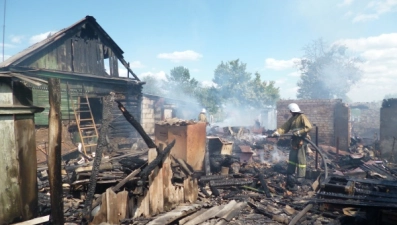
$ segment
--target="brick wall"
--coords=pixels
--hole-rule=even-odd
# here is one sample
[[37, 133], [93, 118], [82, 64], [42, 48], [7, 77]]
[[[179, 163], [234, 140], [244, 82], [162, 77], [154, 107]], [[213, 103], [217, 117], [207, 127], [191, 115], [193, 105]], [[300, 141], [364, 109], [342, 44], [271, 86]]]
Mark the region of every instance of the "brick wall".
[[[390, 158], [393, 147], [394, 136], [397, 138], [397, 99], [388, 99], [383, 101], [382, 106], [380, 110], [380, 147], [381, 153], [383, 158], [389, 159]], [[396, 154], [397, 144], [397, 143], [395, 143], [394, 150]], [[395, 153], [395, 157], [396, 159], [396, 155]]]
[[380, 113], [381, 103], [375, 103], [377, 102], [370, 103], [355, 103], [349, 104], [351, 109], [351, 113], [352, 135], [353, 135], [365, 138], [378, 138], [380, 130]]
[[[315, 124], [318, 128], [318, 140], [319, 144], [324, 144], [334, 146], [336, 145], [336, 137], [339, 136], [339, 149], [347, 149], [350, 140], [349, 121], [349, 111], [347, 106], [339, 99], [325, 100], [316, 99], [314, 100], [281, 100], [277, 102], [277, 127], [279, 127], [289, 119], [291, 115], [287, 106], [291, 103], [297, 103], [301, 109], [311, 122], [314, 128], [309, 133], [314, 143], [315, 139]], [[338, 123], [334, 124], [337, 118]]]
[[154, 100], [144, 96], [142, 98], [142, 102], [141, 123], [143, 128], [148, 135], [154, 135], [155, 119], [154, 104]]

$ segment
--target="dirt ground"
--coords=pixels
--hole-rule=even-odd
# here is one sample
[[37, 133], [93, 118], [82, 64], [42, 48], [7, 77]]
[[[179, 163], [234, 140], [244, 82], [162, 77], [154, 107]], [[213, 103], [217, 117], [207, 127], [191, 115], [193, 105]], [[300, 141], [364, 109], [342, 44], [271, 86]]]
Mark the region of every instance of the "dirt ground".
[[[46, 155], [43, 151], [47, 152], [48, 150], [48, 128], [44, 127], [39, 127], [41, 128], [36, 128], [36, 148], [37, 162], [38, 164], [46, 162]], [[68, 130], [68, 125], [66, 124], [62, 124], [62, 155], [74, 150], [78, 147], [73, 143], [71, 135]]]

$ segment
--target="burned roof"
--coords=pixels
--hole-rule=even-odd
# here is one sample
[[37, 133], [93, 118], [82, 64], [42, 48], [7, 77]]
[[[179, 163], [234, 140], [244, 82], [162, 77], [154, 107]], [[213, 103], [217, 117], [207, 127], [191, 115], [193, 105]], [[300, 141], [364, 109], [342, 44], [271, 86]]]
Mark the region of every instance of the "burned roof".
[[4, 61], [0, 63], [0, 67], [5, 67], [13, 65], [18, 65], [18, 63], [22, 61], [31, 55], [41, 50], [54, 42], [55, 42], [63, 37], [67, 34], [74, 31], [84, 25], [88, 23], [97, 29], [106, 40], [112, 45], [112, 49], [121, 56], [124, 52], [122, 50], [107, 33], [96, 21], [96, 19], [92, 16], [86, 16], [86, 17], [72, 25], [57, 32], [45, 39], [32, 45], [24, 50], [16, 54]]
[[[0, 64], [0, 70], [18, 72], [22, 69], [28, 69], [48, 70], [70, 72], [77, 76], [80, 74], [91, 74], [103, 77], [111, 76], [113, 78], [119, 79], [118, 68], [118, 60], [138, 82], [140, 80], [132, 71], [123, 57], [123, 51], [97, 22], [95, 18], [91, 16], [86, 17], [72, 25], [59, 31], [43, 40], [34, 44], [26, 49], [12, 56]], [[109, 66], [110, 72], [108, 75], [105, 69], [104, 59], [109, 59], [110, 64]]]

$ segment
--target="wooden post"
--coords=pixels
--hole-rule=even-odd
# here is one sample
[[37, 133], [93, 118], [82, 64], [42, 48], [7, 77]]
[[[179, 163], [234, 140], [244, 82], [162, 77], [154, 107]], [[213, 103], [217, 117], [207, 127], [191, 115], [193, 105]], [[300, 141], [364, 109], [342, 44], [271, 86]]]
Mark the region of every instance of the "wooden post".
[[52, 224], [64, 224], [63, 203], [62, 196], [63, 198], [61, 167], [61, 134], [62, 129], [61, 124], [61, 110], [60, 112], [61, 97], [60, 80], [56, 78], [49, 78], [48, 84], [49, 96], [49, 103], [50, 107], [49, 114], [49, 127], [48, 166], [48, 171], [50, 188], [51, 204], [51, 220]]
[[[318, 126], [315, 125], [315, 129], [316, 133], [315, 140], [316, 145], [318, 148]], [[316, 151], [315, 160], [315, 168], [318, 169], [318, 151]]]
[[[129, 78], [129, 71], [127, 68], [127, 78]], [[130, 67], [130, 63], [128, 61], [128, 68]]]

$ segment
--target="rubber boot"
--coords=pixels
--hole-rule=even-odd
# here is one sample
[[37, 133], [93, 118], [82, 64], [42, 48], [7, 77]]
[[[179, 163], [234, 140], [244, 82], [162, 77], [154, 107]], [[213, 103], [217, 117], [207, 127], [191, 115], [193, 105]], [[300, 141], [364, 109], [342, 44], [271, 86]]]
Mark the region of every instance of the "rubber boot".
[[305, 182], [305, 178], [301, 177], [300, 177], [296, 179], [296, 183], [299, 185], [303, 185]]
[[287, 175], [286, 189], [293, 192], [296, 191], [297, 191], [296, 183], [295, 178], [291, 175]]

